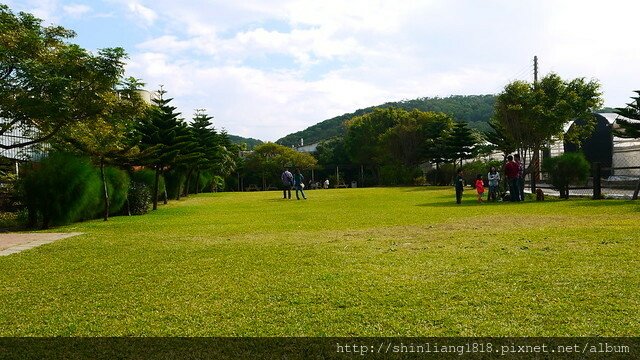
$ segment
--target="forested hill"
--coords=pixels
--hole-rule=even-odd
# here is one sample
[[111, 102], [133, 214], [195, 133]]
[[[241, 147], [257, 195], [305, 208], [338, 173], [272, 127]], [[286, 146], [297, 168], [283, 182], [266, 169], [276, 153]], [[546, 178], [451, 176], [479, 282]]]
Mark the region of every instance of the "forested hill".
[[391, 102], [358, 110], [353, 113], [346, 114], [323, 121], [304, 130], [290, 134], [276, 141], [279, 144], [287, 146], [299, 143], [301, 137], [305, 144], [310, 144], [336, 136], [343, 135], [345, 131], [344, 122], [352, 118], [372, 111], [376, 108], [393, 107], [398, 107], [409, 110], [415, 109], [426, 111], [442, 112], [448, 114], [458, 121], [464, 121], [470, 124], [471, 128], [483, 131], [489, 128], [487, 123], [493, 114], [495, 99], [495, 95], [471, 95], [467, 96], [456, 95], [448, 97], [422, 98], [397, 102]]
[[252, 149], [256, 146], [263, 143], [263, 141], [257, 139], [251, 138], [245, 138], [240, 136], [227, 134], [232, 143], [239, 144], [237, 145], [245, 144], [247, 145], [247, 149]]

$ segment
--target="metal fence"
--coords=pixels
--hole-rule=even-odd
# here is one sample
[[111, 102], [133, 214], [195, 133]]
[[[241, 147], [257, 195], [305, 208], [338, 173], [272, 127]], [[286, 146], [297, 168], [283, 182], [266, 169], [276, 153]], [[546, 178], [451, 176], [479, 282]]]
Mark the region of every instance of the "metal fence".
[[[599, 163], [591, 163], [591, 175], [584, 183], [576, 184], [572, 184], [569, 188], [569, 196], [588, 197], [596, 199], [607, 198], [630, 199], [637, 199], [640, 185], [640, 151], [637, 149], [629, 149], [629, 151], [619, 152], [614, 153], [613, 166], [607, 167], [603, 166]], [[548, 182], [548, 175], [542, 172], [537, 183], [537, 188], [541, 188], [545, 194], [554, 195], [559, 195], [559, 192], [552, 187]], [[530, 189], [530, 175], [527, 179], [527, 188]]]

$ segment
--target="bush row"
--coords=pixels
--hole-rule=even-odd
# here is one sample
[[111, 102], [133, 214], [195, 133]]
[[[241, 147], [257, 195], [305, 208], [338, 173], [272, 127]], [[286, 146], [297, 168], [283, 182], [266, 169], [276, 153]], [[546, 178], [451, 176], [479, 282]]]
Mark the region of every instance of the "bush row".
[[[105, 182], [104, 186], [100, 171], [88, 159], [64, 153], [54, 153], [40, 162], [31, 164], [29, 168], [24, 169], [24, 174], [18, 186], [28, 213], [28, 227], [35, 227], [40, 225], [44, 228], [69, 224], [74, 222], [97, 218], [103, 215], [105, 207], [104, 189], [106, 185], [109, 199], [109, 215], [141, 215], [147, 213], [152, 203], [152, 196], [155, 180], [155, 171], [146, 169], [127, 171], [113, 167], [104, 167]], [[186, 177], [178, 172], [169, 172], [166, 177], [159, 177], [159, 195], [160, 199], [177, 197], [184, 189]], [[190, 192], [214, 191], [224, 188], [224, 179], [204, 172], [192, 176], [190, 183]]]

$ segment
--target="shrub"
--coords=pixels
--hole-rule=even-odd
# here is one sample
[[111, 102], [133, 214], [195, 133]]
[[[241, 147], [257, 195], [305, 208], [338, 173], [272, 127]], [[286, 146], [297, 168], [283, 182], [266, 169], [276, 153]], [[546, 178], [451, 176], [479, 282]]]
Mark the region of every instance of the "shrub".
[[590, 165], [582, 153], [577, 153], [573, 152], [550, 158], [544, 160], [542, 170], [549, 175], [549, 182], [553, 185], [554, 189], [559, 190], [561, 198], [568, 199], [569, 193], [569, 185], [576, 184], [586, 181], [590, 173]]
[[[155, 182], [155, 170], [147, 169], [143, 169], [132, 172], [130, 176], [132, 182], [144, 184], [147, 186], [151, 196], [153, 191]], [[161, 199], [164, 199], [165, 185], [164, 177], [161, 175], [159, 179], [158, 190], [158, 197]]]
[[216, 175], [215, 177], [214, 175], [211, 181], [211, 191], [214, 192], [223, 191], [225, 188], [225, 179], [220, 176]]
[[421, 170], [417, 167], [406, 166], [398, 164], [389, 164], [387, 165], [383, 165], [380, 169], [380, 173], [381, 183], [384, 185], [396, 186], [397, 185], [413, 185], [413, 180], [417, 177], [421, 176], [422, 174]]
[[27, 169], [21, 182], [21, 186], [24, 196], [25, 204], [29, 211], [29, 225], [35, 226], [40, 218], [44, 229], [52, 225], [62, 225], [71, 223], [91, 216], [101, 199], [101, 181], [95, 169], [91, 164], [89, 160], [62, 153], [55, 153], [46, 158], [41, 163], [33, 164], [32, 169]]
[[427, 172], [426, 177], [427, 183], [432, 185], [443, 186], [451, 184], [455, 174], [454, 166], [451, 164], [440, 164], [438, 169], [433, 168]]
[[173, 170], [165, 173], [165, 181], [167, 193], [168, 198], [173, 199], [178, 199], [180, 196], [185, 184], [186, 180], [186, 175], [181, 171], [177, 170]]
[[[213, 184], [214, 176], [209, 172], [201, 172], [197, 183], [198, 183], [199, 187], [198, 192], [212, 192], [215, 185]], [[222, 183], [224, 184], [224, 179]]]
[[112, 167], [105, 167], [105, 174], [109, 195], [110, 204], [109, 211], [112, 214], [116, 214], [122, 210], [126, 202], [130, 184], [129, 176], [126, 171]]
[[487, 175], [489, 171], [491, 166], [495, 166], [499, 173], [500, 171], [501, 179], [504, 179], [504, 175], [502, 171], [501, 172], [502, 162], [500, 161], [485, 161], [478, 160], [466, 163], [462, 167], [464, 175], [465, 184], [474, 185], [477, 175], [480, 174], [486, 183], [487, 181]]
[[150, 189], [146, 184], [137, 182], [131, 182], [128, 193], [129, 209], [131, 215], [141, 215], [146, 214], [149, 210], [151, 206], [152, 197]]

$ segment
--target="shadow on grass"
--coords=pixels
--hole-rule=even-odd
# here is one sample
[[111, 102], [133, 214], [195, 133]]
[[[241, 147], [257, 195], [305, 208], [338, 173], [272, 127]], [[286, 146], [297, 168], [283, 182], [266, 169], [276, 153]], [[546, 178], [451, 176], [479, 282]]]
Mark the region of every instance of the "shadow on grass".
[[[593, 200], [589, 199], [579, 200], [578, 201], [569, 199], [571, 200], [560, 200], [560, 201], [572, 203], [570, 204], [574, 206], [587, 207], [594, 207], [599, 208], [603, 207], [620, 206], [640, 205], [640, 201], [628, 200], [605, 199], [599, 200]], [[640, 211], [640, 206], [638, 206], [637, 211]]]
[[467, 207], [475, 207], [482, 206], [487, 207], [504, 206], [508, 204], [511, 206], [516, 206], [523, 203], [499, 202], [487, 202], [479, 203], [474, 199], [463, 200], [461, 204], [456, 204], [454, 198], [449, 202], [438, 202], [419, 204], [416, 206], [425, 207], [448, 207], [452, 208]]

